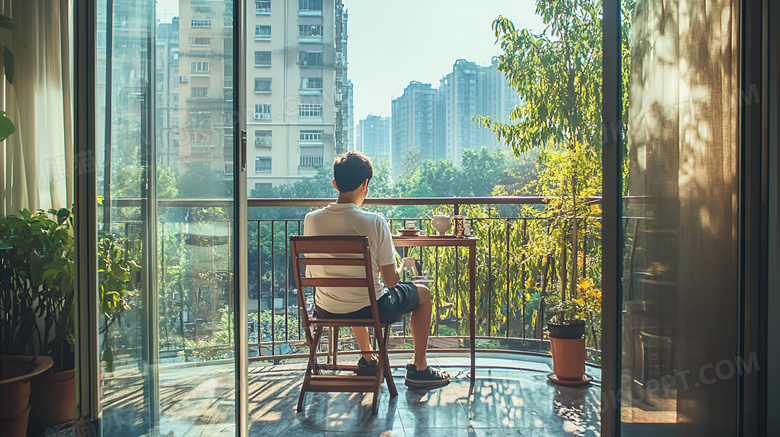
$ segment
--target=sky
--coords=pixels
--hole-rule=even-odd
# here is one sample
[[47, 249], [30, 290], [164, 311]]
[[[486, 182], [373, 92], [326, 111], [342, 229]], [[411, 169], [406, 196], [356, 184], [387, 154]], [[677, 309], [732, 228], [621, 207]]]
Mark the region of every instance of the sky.
[[[543, 24], [536, 14], [534, 0], [342, 0], [348, 12], [348, 76], [354, 84], [354, 119], [355, 125], [369, 114], [390, 116], [392, 99], [401, 96], [408, 83], [415, 80], [437, 87], [441, 78], [452, 71], [453, 64], [459, 59], [475, 62], [479, 65], [489, 65], [492, 57], [502, 53], [491, 28], [494, 19], [502, 15], [512, 20], [516, 28], [527, 28], [536, 33], [543, 31]], [[178, 0], [157, 0], [157, 16], [165, 23], [178, 14]], [[253, 6], [254, 1], [248, 0], [249, 6]]]
[[354, 99], [355, 125], [369, 114], [390, 116], [392, 99], [401, 96], [409, 82], [415, 80], [437, 87], [441, 78], [451, 71], [456, 60], [463, 59], [482, 65], [489, 65], [492, 57], [502, 53], [491, 28], [492, 20], [502, 15], [512, 20], [516, 28], [527, 28], [535, 32], [541, 32], [544, 26], [535, 12], [534, 0], [396, 0], [388, 1], [366, 0], [343, 0], [349, 14], [348, 25], [348, 76], [354, 83]]

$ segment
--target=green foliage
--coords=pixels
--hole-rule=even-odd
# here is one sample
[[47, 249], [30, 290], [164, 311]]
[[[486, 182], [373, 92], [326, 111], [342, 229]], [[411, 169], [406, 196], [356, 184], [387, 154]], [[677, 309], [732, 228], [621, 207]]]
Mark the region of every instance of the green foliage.
[[232, 185], [231, 181], [226, 181], [223, 175], [218, 171], [211, 170], [209, 163], [198, 162], [185, 164], [185, 173], [179, 174], [177, 187], [178, 195], [159, 196], [164, 197], [197, 198], [223, 198], [232, 197]]
[[[14, 55], [8, 47], [0, 45], [0, 54], [2, 57], [4, 72], [8, 85], [13, 84], [15, 76], [15, 66]], [[6, 117], [4, 111], [0, 111], [0, 141], [4, 140], [14, 133], [16, 129], [14, 124], [10, 119]], [[8, 30], [21, 42], [23, 39], [21, 31], [16, 25], [10, 17], [0, 15], [0, 28]]]
[[233, 356], [233, 333], [235, 327], [233, 314], [224, 309], [220, 309], [220, 320], [219, 327], [214, 334], [210, 337], [202, 339], [185, 340], [184, 345], [184, 349], [180, 354], [186, 357], [192, 357], [198, 359], [198, 361], [209, 361], [229, 358]]
[[141, 238], [131, 239], [124, 237], [117, 238], [110, 234], [103, 234], [100, 239], [98, 245], [99, 256], [98, 261], [98, 277], [101, 313], [105, 318], [105, 322], [100, 332], [105, 332], [119, 317], [123, 311], [131, 309], [128, 303], [140, 287], [142, 267], [138, 264], [141, 257]]
[[19, 216], [11, 215], [0, 220], [0, 287], [3, 291], [0, 301], [2, 340], [0, 344], [0, 354], [36, 354], [50, 356], [55, 364], [55, 371], [67, 370], [74, 367], [74, 322], [73, 313], [74, 291], [74, 243], [72, 231], [73, 218], [69, 210], [64, 208], [58, 210], [38, 211], [32, 215], [27, 209], [20, 211]]
[[[531, 275], [523, 288], [523, 294], [538, 293], [540, 300], [534, 319], [534, 331], [537, 336], [550, 309], [545, 305], [550, 302], [558, 319], [583, 319], [589, 322], [592, 334], [589, 341], [597, 346], [596, 324], [600, 326], [600, 305], [594, 305], [595, 288], [601, 281], [599, 244], [590, 244], [600, 239], [600, 225], [595, 225], [602, 211], [588, 199], [601, 193], [601, 103], [602, 53], [601, 2], [594, 0], [536, 0], [536, 11], [547, 28], [540, 34], [517, 28], [507, 19], [501, 16], [493, 22], [493, 29], [504, 53], [499, 58], [499, 67], [524, 102], [512, 111], [508, 125], [483, 117], [475, 117], [481, 124], [490, 129], [519, 156], [533, 150], [541, 150], [537, 159], [537, 179], [518, 191], [547, 197], [549, 201], [542, 210], [526, 206], [520, 214], [538, 219], [529, 222], [526, 241], [522, 243], [521, 263]], [[630, 67], [629, 40], [633, 0], [624, 0], [622, 55], [625, 81]], [[628, 97], [625, 90], [622, 99], [625, 114]]]
[[138, 295], [142, 279], [142, 268], [139, 263], [141, 259], [141, 238], [116, 237], [109, 233], [102, 233], [98, 243], [98, 279], [100, 312], [103, 316], [99, 330], [100, 334], [106, 334], [102, 346], [102, 359], [108, 371], [113, 371], [115, 353], [111, 335], [108, 334], [110, 328], [121, 316], [124, 311], [131, 309], [131, 300]]

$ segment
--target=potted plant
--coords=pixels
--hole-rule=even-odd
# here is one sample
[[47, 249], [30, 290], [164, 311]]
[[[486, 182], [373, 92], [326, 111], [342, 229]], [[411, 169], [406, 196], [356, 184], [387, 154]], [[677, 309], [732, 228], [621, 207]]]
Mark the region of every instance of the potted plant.
[[30, 408], [30, 379], [49, 369], [53, 364], [51, 358], [36, 356], [8, 356], [0, 356], [0, 428], [7, 437], [22, 437], [26, 435]]
[[587, 341], [597, 348], [601, 293], [595, 288], [600, 276], [599, 250], [591, 243], [600, 237], [600, 209], [592, 197], [598, 194], [598, 171], [592, 167], [589, 150], [577, 144], [567, 148], [543, 151], [539, 156], [540, 168], [537, 180], [531, 184], [545, 195], [546, 203], [543, 209], [524, 208], [525, 215], [537, 218], [528, 225], [529, 240], [523, 247], [524, 262], [540, 277], [540, 284], [526, 285], [526, 289], [535, 288], [539, 291], [540, 301], [534, 328], [535, 336], [541, 336], [546, 321], [546, 333], [550, 340], [554, 371], [550, 378], [555, 381], [582, 382], [586, 355], [586, 327], [589, 335]]
[[51, 357], [53, 364], [49, 371], [35, 377], [31, 383], [31, 409], [30, 416], [31, 430], [75, 420], [74, 312], [74, 244], [72, 232], [72, 216], [69, 210], [63, 208], [58, 210], [38, 211], [33, 214], [25, 209], [18, 216], [10, 215], [0, 220], [0, 289], [4, 290], [0, 302], [3, 336], [0, 355], [37, 355]]
[[551, 296], [548, 300], [556, 314], [554, 319], [547, 322], [548, 336], [550, 341], [553, 360], [553, 372], [556, 378], [550, 378], [555, 382], [584, 382], [586, 353], [585, 343], [586, 333], [586, 323], [590, 327], [592, 338], [597, 338], [596, 329], [597, 317], [601, 312], [601, 290], [594, 288], [594, 281], [590, 278], [580, 278], [576, 293], [571, 299], [562, 299], [558, 296]]

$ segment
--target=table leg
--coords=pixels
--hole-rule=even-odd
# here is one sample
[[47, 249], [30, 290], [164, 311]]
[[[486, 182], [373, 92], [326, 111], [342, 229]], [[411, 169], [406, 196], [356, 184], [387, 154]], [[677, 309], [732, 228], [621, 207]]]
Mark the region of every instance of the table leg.
[[473, 381], [475, 378], [475, 342], [476, 338], [475, 316], [476, 312], [475, 295], [476, 291], [475, 286], [476, 280], [475, 282], [476, 246], [469, 246], [469, 284], [470, 288], [469, 299], [469, 313], [470, 335], [470, 376]]

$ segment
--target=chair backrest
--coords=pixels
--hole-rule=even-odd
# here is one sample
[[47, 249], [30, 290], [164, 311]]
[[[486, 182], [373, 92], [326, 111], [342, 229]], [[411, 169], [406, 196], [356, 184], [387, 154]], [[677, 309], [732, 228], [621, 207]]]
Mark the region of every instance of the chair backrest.
[[[366, 287], [369, 302], [372, 310], [373, 317], [370, 321], [378, 328], [379, 322], [368, 237], [351, 235], [333, 235], [331, 236], [294, 236], [290, 237], [293, 271], [298, 291], [299, 310], [307, 335], [309, 331], [308, 327], [311, 322], [327, 324], [332, 324], [320, 319], [311, 319], [307, 310], [304, 287], [314, 287], [314, 298], [316, 302], [316, 287]], [[307, 277], [305, 268], [310, 266], [353, 267], [364, 267], [364, 277]], [[370, 320], [355, 319], [351, 322], [365, 323]]]

